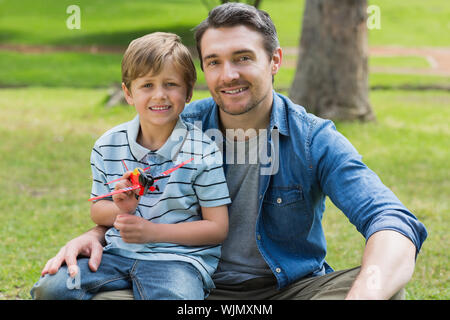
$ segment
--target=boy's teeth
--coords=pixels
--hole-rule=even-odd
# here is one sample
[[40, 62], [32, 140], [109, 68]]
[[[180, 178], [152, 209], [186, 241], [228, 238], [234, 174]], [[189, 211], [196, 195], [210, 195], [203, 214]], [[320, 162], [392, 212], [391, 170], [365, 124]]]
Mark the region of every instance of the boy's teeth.
[[246, 89], [244, 88], [238, 88], [240, 89], [230, 90], [226, 90], [223, 92], [230, 94], [232, 94], [244, 91]]
[[150, 107], [150, 109], [155, 110], [165, 110], [169, 109], [170, 106], [153, 106], [155, 107]]

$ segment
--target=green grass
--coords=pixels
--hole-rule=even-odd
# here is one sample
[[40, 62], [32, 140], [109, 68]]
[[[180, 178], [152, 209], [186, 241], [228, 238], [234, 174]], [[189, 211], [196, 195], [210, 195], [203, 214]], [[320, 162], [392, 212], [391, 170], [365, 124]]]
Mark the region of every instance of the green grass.
[[[102, 104], [107, 94], [106, 87], [119, 82], [122, 54], [96, 54], [69, 52], [25, 54], [0, 50], [0, 87], [27, 86], [19, 89], [0, 89], [0, 189], [0, 235], [0, 299], [29, 299], [29, 291], [44, 264], [64, 243], [91, 227], [87, 200], [90, 190], [90, 150], [95, 139], [108, 128], [132, 118], [135, 113], [131, 107], [104, 108]], [[352, 142], [364, 157], [365, 161], [397, 195], [427, 226], [429, 236], [418, 259], [415, 275], [407, 287], [407, 299], [449, 299], [448, 241], [449, 203], [448, 123], [450, 106], [450, 93], [443, 91], [377, 91], [371, 91], [370, 98], [378, 119], [376, 123], [360, 124], [337, 123], [338, 127]], [[166, 31], [178, 33], [187, 45], [193, 45], [192, 28], [206, 17], [207, 10], [199, 0], [138, 0], [134, 1], [78, 0], [22, 1], [0, 0], [0, 43], [57, 46], [113, 46], [126, 47], [132, 39], [152, 31]], [[377, 4], [381, 10], [381, 30], [369, 30], [369, 45], [389, 45], [415, 47], [434, 46], [448, 46], [450, 6], [445, 0], [413, 1], [369, 0], [369, 4]], [[329, 201], [324, 223], [329, 248], [327, 260], [336, 270], [359, 265], [365, 241]], [[277, 27], [282, 47], [297, 47], [300, 34], [304, 0], [263, 0], [262, 8], [270, 13]], [[394, 89], [400, 86], [449, 86], [449, 76], [378, 73], [370, 73], [369, 85]], [[370, 57], [370, 67], [428, 68], [428, 62], [421, 57]], [[81, 7], [81, 30], [66, 29], [66, 7], [74, 3]], [[295, 72], [294, 64], [286, 64], [275, 78], [275, 88], [289, 88]], [[209, 92], [196, 90], [193, 100], [209, 96]], [[205, 86], [203, 73], [198, 69], [199, 85]]]
[[[408, 92], [394, 91], [380, 92], [371, 93], [371, 99], [378, 119], [377, 123], [363, 124], [337, 124], [338, 129], [349, 138], [362, 155], [366, 164], [376, 172], [382, 180], [422, 222], [426, 225], [429, 235], [419, 256], [413, 280], [407, 287], [407, 299], [446, 299], [450, 298], [449, 285], [448, 252], [447, 248], [449, 244], [448, 233], [450, 213], [448, 195], [450, 191], [449, 176], [450, 170], [448, 144], [450, 133], [448, 122], [450, 118], [450, 94], [435, 92]], [[360, 256], [356, 252], [361, 253], [364, 243], [354, 233], [354, 228], [340, 223], [336, 214], [338, 210], [330, 203], [330, 211], [325, 218], [325, 223], [328, 227], [329, 261], [340, 268], [348, 266], [348, 260], [357, 263]], [[354, 244], [348, 246], [345, 242]], [[354, 245], [359, 242], [359, 247]]]
[[[112, 3], [104, 0], [86, 1], [37, 1], [25, 0], [20, 2], [9, 0], [2, 0], [0, 4], [2, 15], [0, 22], [0, 42], [6, 44], [37, 44], [55, 46], [118, 46], [123, 49], [134, 38], [153, 31], [170, 31], [181, 35], [185, 44], [193, 46], [192, 29], [207, 15], [207, 10], [199, 0], [189, 0], [149, 1], [145, 0], [122, 2], [116, 1]], [[120, 81], [120, 68], [121, 54], [95, 54], [70, 52], [25, 54], [16, 52], [0, 51], [0, 87], [21, 86], [39, 86], [88, 88], [105, 87]], [[439, 0], [431, 0], [426, 2], [415, 0], [400, 3], [384, 0], [373, 0], [368, 3], [378, 5], [381, 11], [381, 30], [370, 30], [369, 41], [371, 45], [436, 46], [448, 45], [445, 35], [450, 27], [447, 17], [450, 13], [450, 5]], [[277, 27], [282, 47], [296, 47], [299, 41], [304, 0], [288, 0], [274, 1], [264, 0], [261, 8], [270, 13]], [[370, 74], [370, 83], [371, 87], [398, 88], [404, 86], [448, 86], [450, 80], [449, 76], [438, 76], [407, 74], [391, 74], [378, 72]], [[370, 57], [370, 67], [383, 67], [428, 68], [428, 62], [422, 57]], [[81, 30], [68, 30], [65, 25], [67, 17], [66, 9], [69, 4], [78, 4], [81, 9]], [[289, 88], [295, 73], [294, 64], [283, 67], [276, 77], [275, 87], [284, 89]], [[204, 76], [198, 67], [198, 84], [204, 86]], [[286, 56], [286, 60], [295, 61], [295, 57]]]
[[[0, 4], [1, 17], [0, 22], [0, 42], [22, 44], [71, 45], [126, 45], [133, 39], [146, 33], [159, 30], [170, 31], [181, 35], [187, 44], [193, 44], [192, 28], [207, 16], [207, 10], [200, 0], [153, 0], [117, 1], [97, 0], [93, 1], [83, 0], [57, 0], [41, 1], [25, 0], [21, 1], [3, 0]], [[450, 30], [448, 19], [450, 15], [450, 5], [444, 0], [413, 0], [407, 1], [369, 0], [369, 4], [379, 5], [381, 13], [381, 29], [369, 30], [370, 45], [433, 46], [448, 46], [448, 34]], [[280, 0], [276, 1], [264, 0], [260, 8], [270, 13], [277, 27], [282, 47], [297, 46], [299, 41], [304, 5], [304, 0]], [[66, 20], [69, 16], [66, 12], [66, 8], [73, 4], [79, 5], [81, 10], [81, 30], [70, 30], [66, 28]]]
[[430, 68], [430, 65], [426, 58], [419, 56], [394, 56], [380, 57], [376, 56], [369, 58], [369, 66], [374, 67], [391, 67], [414, 68]]
[[62, 87], [107, 87], [114, 83], [120, 83], [121, 79], [121, 68], [122, 54], [98, 54], [66, 52], [62, 53], [25, 54], [6, 51], [0, 51], [0, 85], [5, 86], [39, 86]]
[[[192, 43], [192, 34], [191, 30], [208, 12], [200, 1], [190, 0], [173, 0], [155, 1], [139, 0], [126, 2], [99, 0], [94, 1], [82, 0], [74, 1], [68, 0], [35, 1], [27, 0], [20, 2], [7, 0], [0, 2], [0, 11], [3, 17], [0, 21], [1, 41], [5, 43], [17, 43], [57, 45], [103, 45], [126, 46], [133, 39], [144, 34], [155, 31], [170, 31], [178, 34], [189, 43]], [[66, 7], [74, 4], [79, 5], [81, 13], [81, 28], [71, 30], [66, 27], [66, 21], [69, 16], [66, 12]]]
[[[450, 76], [412, 74], [378, 73], [380, 72], [371, 72], [369, 75], [369, 86], [373, 88], [381, 87], [385, 89], [397, 89], [403, 87], [409, 87], [413, 88], [424, 87], [445, 87], [448, 92], [450, 80]], [[295, 68], [291, 67], [282, 67], [275, 77], [274, 87], [279, 88], [284, 88], [282, 89], [290, 88], [295, 75]]]
[[369, 31], [369, 45], [392, 45], [410, 47], [421, 47], [430, 46], [443, 47], [449, 45], [448, 36], [450, 29], [449, 19], [450, 13], [450, 6], [448, 2], [437, 0], [431, 0], [425, 1], [419, 0], [401, 1], [379, 0], [369, 0], [369, 5], [379, 5], [381, 16], [381, 29], [374, 29]]
[[[0, 299], [29, 299], [28, 292], [48, 258], [52, 257], [63, 244], [92, 226], [89, 216], [90, 169], [89, 162], [90, 150], [96, 138], [108, 128], [132, 118], [134, 114], [133, 107], [104, 108], [101, 104], [107, 94], [105, 89], [73, 89], [36, 87], [23, 89], [2, 89], [0, 97], [0, 119], [8, 119], [0, 124], [1, 142], [0, 147], [0, 186], [2, 193], [0, 200], [0, 232], [2, 239], [0, 246]], [[448, 260], [449, 184], [448, 141], [449, 137], [448, 120], [450, 116], [450, 94], [445, 92], [429, 92], [375, 91], [370, 96], [378, 119], [377, 123], [363, 124], [337, 123], [338, 129], [349, 138], [363, 156], [365, 161], [397, 195], [426, 225], [429, 235], [418, 258], [415, 275], [407, 287], [407, 298], [412, 299], [450, 299], [448, 288]], [[324, 218], [324, 224], [329, 250], [327, 260], [335, 269], [348, 268], [360, 264], [364, 241], [347, 219], [329, 202]], [[196, 91], [194, 100], [208, 96], [208, 92]]]
[[[122, 54], [99, 54], [66, 52], [29, 54], [6, 51], [0, 51], [0, 86], [37, 86], [86, 88], [107, 87], [115, 83], [120, 83], [121, 79], [120, 66], [122, 58]], [[446, 76], [405, 74], [371, 73], [369, 79], [371, 86], [397, 87], [403, 85], [417, 86], [422, 85], [449, 85], [450, 77]], [[420, 68], [427, 68], [427, 60], [421, 57], [371, 57], [369, 66]], [[275, 78], [275, 86], [279, 88], [290, 88], [295, 72], [295, 64], [283, 66]], [[196, 60], [198, 79], [197, 84], [205, 86], [204, 74], [200, 69], [198, 60]], [[288, 59], [294, 60], [293, 56]]]

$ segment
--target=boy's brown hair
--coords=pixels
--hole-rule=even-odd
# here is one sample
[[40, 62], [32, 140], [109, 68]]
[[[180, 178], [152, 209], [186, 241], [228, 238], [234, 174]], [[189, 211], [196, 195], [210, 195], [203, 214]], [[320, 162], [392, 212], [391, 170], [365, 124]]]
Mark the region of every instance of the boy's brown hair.
[[122, 62], [122, 81], [129, 90], [131, 90], [131, 82], [137, 78], [141, 77], [150, 72], [155, 75], [160, 72], [164, 64], [170, 59], [178, 71], [182, 73], [187, 87], [187, 97], [192, 96], [193, 87], [197, 78], [196, 71], [191, 55], [188, 49], [183, 45], [179, 36], [173, 33], [155, 32], [141, 37], [134, 40], [130, 43], [124, 55]]

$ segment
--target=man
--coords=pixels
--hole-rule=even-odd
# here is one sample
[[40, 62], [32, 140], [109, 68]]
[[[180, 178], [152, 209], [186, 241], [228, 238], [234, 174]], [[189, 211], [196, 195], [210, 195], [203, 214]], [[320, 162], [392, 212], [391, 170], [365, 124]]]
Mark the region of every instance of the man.
[[[402, 298], [404, 287], [413, 274], [416, 255], [427, 235], [426, 229], [381, 182], [377, 176], [361, 162], [361, 157], [347, 140], [336, 131], [332, 122], [315, 117], [285, 97], [273, 91], [273, 78], [281, 67], [282, 55], [275, 28], [268, 14], [245, 4], [228, 3], [213, 9], [196, 30], [197, 47], [206, 81], [212, 97], [192, 103], [183, 112], [184, 120], [201, 124], [205, 132], [218, 129], [222, 132], [251, 132], [247, 136], [239, 134], [227, 139], [227, 150], [241, 144], [246, 156], [258, 154], [256, 163], [236, 163], [235, 155], [225, 161], [225, 171], [231, 197], [229, 234], [223, 245], [222, 255], [218, 269], [213, 277], [216, 287], [210, 294], [209, 299], [377, 299]], [[327, 195], [345, 214], [367, 240], [360, 268], [333, 272], [325, 261], [326, 245], [321, 223]], [[101, 260], [104, 229], [97, 227], [69, 242], [45, 267], [42, 273], [55, 273], [63, 262], [75, 266], [77, 254], [90, 256], [90, 268], [95, 271]], [[250, 146], [254, 139], [267, 141], [269, 156], [265, 158]], [[125, 297], [123, 292], [103, 293], [111, 299]]]

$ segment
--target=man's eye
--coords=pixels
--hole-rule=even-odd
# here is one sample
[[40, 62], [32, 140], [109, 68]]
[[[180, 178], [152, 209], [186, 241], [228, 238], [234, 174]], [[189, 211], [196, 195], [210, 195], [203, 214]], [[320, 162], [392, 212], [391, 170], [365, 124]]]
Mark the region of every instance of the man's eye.
[[166, 84], [169, 86], [177, 86], [177, 84], [172, 82]]
[[209, 66], [213, 66], [218, 64], [218, 62], [214, 60], [210, 61], [206, 64]]
[[148, 88], [152, 87], [152, 84], [151, 83], [147, 83], [146, 85], [145, 83], [143, 87]]
[[246, 61], [250, 60], [250, 57], [246, 56], [243, 56], [239, 58], [239, 61]]

